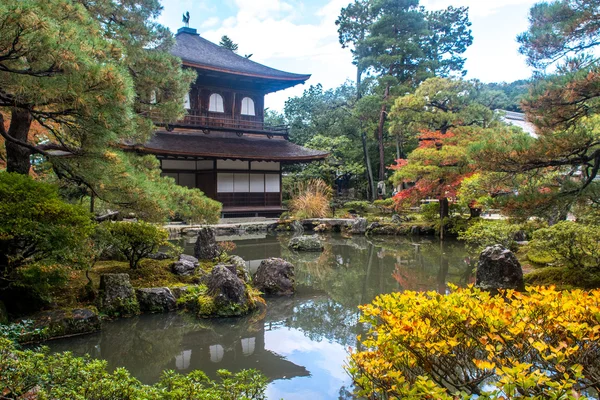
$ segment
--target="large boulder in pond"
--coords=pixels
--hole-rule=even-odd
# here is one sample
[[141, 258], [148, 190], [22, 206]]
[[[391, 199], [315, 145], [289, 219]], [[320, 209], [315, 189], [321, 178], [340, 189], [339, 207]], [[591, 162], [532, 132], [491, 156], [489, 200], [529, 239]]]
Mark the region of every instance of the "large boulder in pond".
[[270, 259], [263, 260], [258, 268], [253, 280], [254, 287], [267, 294], [274, 295], [292, 295], [295, 291], [295, 276], [294, 267], [291, 263], [279, 258], [268, 258]]
[[199, 260], [192, 256], [181, 254], [178, 261], [174, 262], [171, 267], [172, 272], [176, 275], [182, 276], [186, 276], [193, 275], [196, 269], [199, 265]]
[[366, 218], [356, 218], [352, 224], [351, 229], [351, 233], [356, 234], [365, 234], [367, 230], [367, 227], [368, 223]]
[[101, 275], [100, 280], [98, 303], [98, 307], [101, 312], [109, 316], [120, 315], [133, 315], [139, 313], [139, 306], [135, 292], [130, 282], [129, 275], [124, 273], [118, 274], [105, 274]]
[[248, 310], [248, 297], [245, 283], [227, 266], [223, 265], [218, 265], [213, 268], [207, 280], [208, 294], [214, 298], [215, 314], [222, 316], [227, 316], [238, 315]]
[[208, 227], [204, 227], [198, 230], [198, 236], [195, 245], [194, 251], [194, 255], [197, 259], [202, 260], [212, 260], [220, 255], [220, 251], [215, 238], [215, 232], [213, 228]]
[[306, 236], [301, 236], [293, 237], [290, 241], [288, 247], [293, 250], [300, 251], [308, 251], [319, 252], [324, 250], [323, 244], [319, 238], [315, 235], [310, 236], [304, 235]]
[[158, 287], [156, 288], [143, 288], [136, 291], [138, 302], [140, 307], [140, 311], [145, 312], [158, 313], [175, 311], [177, 305], [175, 296], [168, 287]]
[[525, 288], [522, 269], [520, 264], [513, 252], [500, 245], [494, 245], [488, 247], [483, 250], [480, 256], [477, 268], [476, 277], [476, 286], [482, 289], [495, 292], [499, 289], [512, 289], [524, 292]]

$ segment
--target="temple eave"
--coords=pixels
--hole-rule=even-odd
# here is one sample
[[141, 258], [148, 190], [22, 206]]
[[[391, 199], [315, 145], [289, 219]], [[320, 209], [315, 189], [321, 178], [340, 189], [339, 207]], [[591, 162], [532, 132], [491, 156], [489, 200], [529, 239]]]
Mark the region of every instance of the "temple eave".
[[282, 138], [251, 137], [247, 136], [239, 137], [235, 134], [214, 132], [207, 134], [192, 134], [159, 132], [148, 143], [122, 146], [127, 150], [167, 157], [182, 157], [202, 159], [225, 159], [249, 161], [271, 161], [285, 163], [301, 163], [326, 159], [329, 153], [302, 147]]

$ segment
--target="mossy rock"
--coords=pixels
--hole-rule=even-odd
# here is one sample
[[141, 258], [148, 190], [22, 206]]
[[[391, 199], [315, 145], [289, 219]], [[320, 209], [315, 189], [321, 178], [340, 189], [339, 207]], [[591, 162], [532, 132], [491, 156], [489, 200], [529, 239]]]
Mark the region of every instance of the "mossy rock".
[[140, 309], [136, 294], [130, 282], [128, 274], [105, 274], [101, 276], [99, 294], [99, 310], [103, 313], [109, 316], [126, 316], [139, 314]]
[[85, 334], [94, 332], [101, 329], [101, 323], [96, 309], [92, 308], [79, 308], [77, 309], [63, 309], [44, 311], [38, 313], [28, 318], [34, 321], [34, 328], [39, 329], [44, 329], [42, 334], [33, 334], [19, 339], [23, 342], [35, 342], [55, 338]]
[[324, 250], [324, 247], [320, 239], [315, 235], [310, 236], [306, 235], [304, 236], [298, 236], [291, 239], [288, 246], [291, 249], [297, 251], [308, 251], [319, 252]]
[[171, 312], [175, 310], [177, 306], [176, 299], [170, 289], [165, 287], [161, 287], [157, 288], [144, 288], [136, 290], [136, 294], [139, 305], [140, 311], [144, 312], [155, 313]]

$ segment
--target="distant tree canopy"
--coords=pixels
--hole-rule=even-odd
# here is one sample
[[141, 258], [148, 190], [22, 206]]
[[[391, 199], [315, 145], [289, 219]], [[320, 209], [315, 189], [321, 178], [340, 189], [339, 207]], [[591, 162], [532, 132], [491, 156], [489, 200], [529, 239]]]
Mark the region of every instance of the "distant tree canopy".
[[486, 102], [490, 108], [516, 112], [523, 112], [521, 105], [521, 103], [528, 94], [531, 81], [529, 80], [518, 80], [510, 83], [503, 82], [497, 83], [488, 83], [482, 84], [486, 92], [484, 95], [487, 99]]
[[237, 53], [238, 49], [238, 44], [234, 43], [227, 35], [223, 35], [219, 43], [219, 46], [230, 50]]
[[[538, 76], [521, 106], [537, 129], [537, 139], [525, 136], [511, 138], [491, 137], [478, 150], [477, 160], [487, 170], [507, 173], [524, 183], [531, 190], [519, 191], [519, 207], [513, 207], [531, 215], [543, 213], [552, 221], [565, 217], [575, 203], [596, 208], [599, 204], [600, 186], [596, 178], [600, 169], [600, 66], [593, 54], [600, 42], [597, 26], [600, 15], [600, 3], [596, 1], [560, 0], [538, 3], [530, 11], [530, 29], [518, 37], [521, 47], [521, 52], [527, 56], [529, 65], [539, 68]], [[546, 73], [544, 69], [550, 66], [556, 67], [552, 73]]]
[[[412, 90], [422, 81], [433, 76], [447, 76], [454, 73], [464, 74], [463, 68], [465, 59], [461, 56], [472, 43], [467, 7], [450, 7], [442, 11], [429, 12], [419, 5], [419, 0], [357, 0], [342, 9], [337, 21], [339, 38], [342, 47], [350, 47], [357, 67], [357, 84], [360, 98], [362, 90], [362, 77], [364, 73], [377, 78], [376, 90], [372, 93], [379, 103], [379, 112], [376, 118], [375, 133], [379, 151], [379, 166], [378, 177], [380, 181], [385, 179], [385, 129], [387, 109], [394, 97]], [[374, 102], [367, 98], [370, 108]]]
[[[115, 207], [136, 211], [152, 209], [158, 213], [146, 213], [150, 219], [163, 219], [170, 212], [181, 212], [182, 202], [185, 209], [205, 210], [194, 217], [200, 220], [217, 218], [218, 205], [204, 197], [200, 191], [185, 189], [191, 200], [187, 201], [172, 179], [159, 177], [156, 162], [121, 152], [121, 146], [126, 142], [145, 142], [154, 133], [154, 126], [149, 116], [150, 112], [166, 121], [178, 119], [184, 112], [181, 100], [195, 77], [192, 71], [182, 69], [180, 60], [167, 52], [173, 42], [172, 33], [154, 21], [163, 9], [158, 0], [92, 2], [81, 0], [8, 0], [0, 4], [0, 134], [6, 146], [5, 159], [7, 171], [29, 174], [32, 155], [46, 161], [62, 184], [77, 187], [82, 195], [90, 195]], [[190, 204], [204, 203], [201, 209]]]

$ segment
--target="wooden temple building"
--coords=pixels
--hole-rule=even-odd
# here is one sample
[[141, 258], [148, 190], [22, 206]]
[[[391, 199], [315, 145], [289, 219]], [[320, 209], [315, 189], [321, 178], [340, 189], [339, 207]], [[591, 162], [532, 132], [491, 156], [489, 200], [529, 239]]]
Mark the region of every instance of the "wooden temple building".
[[160, 160], [163, 175], [173, 177], [179, 185], [200, 189], [208, 196], [223, 204], [223, 217], [276, 216], [282, 212], [281, 174], [282, 166], [287, 163], [300, 163], [323, 159], [328, 155], [324, 152], [305, 148], [288, 141], [288, 126], [269, 126], [264, 121], [264, 95], [291, 87], [305, 82], [311, 76], [291, 73], [274, 69], [240, 56], [201, 37], [195, 29], [185, 27], [178, 30], [172, 54], [182, 59], [183, 67], [192, 68], [197, 72], [197, 77], [184, 101], [187, 114], [182, 120], [168, 124], [154, 121], [160, 129], [149, 142], [135, 147], [138, 152], [153, 154]]

